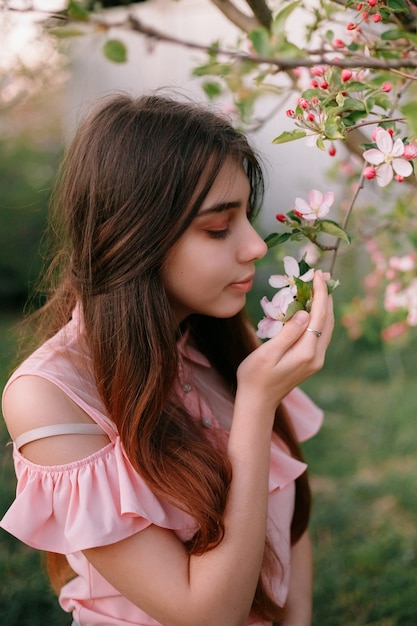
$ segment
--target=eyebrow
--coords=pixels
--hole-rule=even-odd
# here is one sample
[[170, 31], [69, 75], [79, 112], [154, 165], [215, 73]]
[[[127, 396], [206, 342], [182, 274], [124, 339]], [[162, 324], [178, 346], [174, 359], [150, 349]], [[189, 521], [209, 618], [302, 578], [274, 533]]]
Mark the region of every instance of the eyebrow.
[[196, 217], [206, 216], [212, 214], [221, 213], [232, 209], [239, 208], [243, 205], [241, 201], [233, 201], [231, 202], [220, 203], [199, 211]]

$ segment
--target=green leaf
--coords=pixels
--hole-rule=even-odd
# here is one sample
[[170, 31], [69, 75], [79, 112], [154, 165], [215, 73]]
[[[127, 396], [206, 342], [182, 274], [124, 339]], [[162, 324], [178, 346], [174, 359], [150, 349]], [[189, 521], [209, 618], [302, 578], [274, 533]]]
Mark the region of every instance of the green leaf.
[[332, 140], [341, 139], [345, 139], [345, 134], [343, 126], [339, 118], [330, 118], [325, 121], [324, 131], [328, 139]]
[[386, 5], [392, 12], [399, 13], [403, 12], [404, 13], [408, 13], [409, 10], [407, 4], [403, 1], [405, 0], [386, 0]]
[[276, 16], [273, 21], [271, 27], [271, 31], [274, 36], [279, 37], [285, 34], [286, 27], [286, 23], [288, 18], [296, 8], [300, 5], [300, 1], [298, 0], [293, 2], [287, 6], [282, 9]]
[[292, 234], [293, 233], [287, 232], [283, 233], [272, 233], [267, 236], [264, 241], [267, 245], [269, 249], [276, 246], [286, 242], [291, 238]]
[[75, 20], [84, 21], [88, 21], [90, 17], [90, 12], [85, 9], [80, 3], [75, 0], [69, 0], [67, 11], [68, 16]]
[[194, 76], [204, 76], [208, 75], [219, 76], [224, 76], [230, 73], [231, 69], [231, 65], [226, 63], [221, 63], [214, 61], [197, 67], [193, 69], [192, 74]]
[[384, 109], [385, 110], [390, 110], [392, 106], [392, 102], [387, 94], [383, 93], [379, 93], [381, 94], [375, 94], [374, 97], [375, 105], [380, 107]]
[[264, 27], [260, 27], [249, 32], [249, 38], [255, 50], [260, 56], [267, 57], [271, 55], [271, 47], [269, 31]]
[[211, 100], [217, 97], [222, 94], [222, 88], [220, 84], [212, 81], [208, 81], [203, 84], [203, 89], [206, 94], [210, 100]]
[[365, 112], [365, 108], [364, 103], [360, 100], [350, 97], [346, 97], [344, 105], [344, 109], [346, 109]]
[[307, 134], [305, 131], [296, 129], [297, 130], [289, 131], [285, 131], [282, 133], [271, 142], [274, 144], [280, 144], [285, 143], [305, 137]]
[[400, 109], [402, 114], [404, 114], [412, 130], [412, 134], [415, 135], [417, 134], [417, 108], [415, 102], [410, 102], [400, 107]]
[[103, 52], [107, 59], [115, 63], [125, 63], [127, 60], [127, 50], [124, 44], [119, 40], [112, 39], [107, 41], [106, 42], [103, 47]]
[[293, 302], [292, 302], [288, 305], [285, 317], [285, 322], [289, 321], [296, 312], [300, 310], [304, 310], [304, 305], [295, 299]]
[[346, 231], [335, 222], [331, 220], [320, 220], [317, 224], [318, 228], [320, 231], [338, 238], [344, 241], [348, 244], [350, 244], [351, 240], [349, 236]]
[[85, 32], [81, 31], [81, 30], [69, 27], [53, 27], [55, 28], [48, 29], [48, 33], [62, 39], [74, 37], [81, 36], [85, 35]]
[[328, 294], [330, 294], [334, 292], [336, 288], [340, 286], [340, 282], [339, 280], [329, 279], [330, 280], [326, 281], [327, 286]]
[[286, 40], [285, 40], [282, 45], [274, 47], [274, 52], [284, 59], [297, 59], [306, 57], [306, 53], [296, 45]]
[[310, 284], [294, 276], [294, 281], [297, 288], [297, 301], [305, 308], [308, 301], [312, 299], [312, 289]]
[[317, 138], [316, 143], [316, 145], [320, 150], [325, 151], [325, 146], [324, 142], [323, 137], [319, 135]]

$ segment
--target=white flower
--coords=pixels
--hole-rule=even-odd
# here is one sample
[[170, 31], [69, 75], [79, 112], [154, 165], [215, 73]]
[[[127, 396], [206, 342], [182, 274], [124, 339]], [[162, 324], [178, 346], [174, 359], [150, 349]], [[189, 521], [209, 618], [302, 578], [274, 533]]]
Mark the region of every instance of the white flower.
[[294, 278], [298, 278], [305, 282], [309, 282], [313, 279], [314, 273], [314, 269], [310, 268], [306, 273], [301, 276], [298, 262], [293, 257], [287, 256], [283, 258], [286, 275], [272, 275], [269, 279], [269, 283], [272, 287], [280, 289], [284, 287], [289, 287], [293, 296], [296, 296], [297, 290]]
[[404, 146], [403, 141], [399, 138], [394, 142], [389, 132], [384, 129], [380, 128], [376, 135], [376, 143], [378, 149], [374, 148], [367, 150], [363, 153], [363, 158], [370, 164], [377, 166], [377, 181], [379, 186], [383, 187], [389, 184], [392, 180], [395, 173], [402, 177], [407, 177], [412, 173], [413, 169], [411, 163], [404, 158], [401, 158], [404, 153]]
[[264, 313], [265, 317], [258, 323], [257, 336], [263, 339], [274, 337], [281, 329], [284, 324], [287, 310], [290, 303], [294, 301], [293, 295], [290, 289], [286, 288], [281, 290], [275, 294], [270, 302], [265, 296], [261, 299], [260, 303]]
[[302, 217], [304, 219], [308, 221], [314, 221], [319, 218], [320, 219], [324, 218], [328, 213], [334, 201], [334, 195], [332, 192], [328, 192], [324, 195], [319, 191], [313, 188], [308, 195], [308, 203], [298, 196], [295, 200], [295, 209]]

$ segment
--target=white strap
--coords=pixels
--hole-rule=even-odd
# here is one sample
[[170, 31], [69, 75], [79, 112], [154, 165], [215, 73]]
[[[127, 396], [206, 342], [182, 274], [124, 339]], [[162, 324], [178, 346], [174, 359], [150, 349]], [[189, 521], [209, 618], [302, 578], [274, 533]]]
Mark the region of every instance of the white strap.
[[19, 449], [26, 444], [33, 441], [44, 438], [58, 435], [75, 434], [95, 435], [106, 434], [98, 424], [72, 423], [64, 423], [41, 427], [27, 431], [19, 436], [15, 440], [15, 446]]

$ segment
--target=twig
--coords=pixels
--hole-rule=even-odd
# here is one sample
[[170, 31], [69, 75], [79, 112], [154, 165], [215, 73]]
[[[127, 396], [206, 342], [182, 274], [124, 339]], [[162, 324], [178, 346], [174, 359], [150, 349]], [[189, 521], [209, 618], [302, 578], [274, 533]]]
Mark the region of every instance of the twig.
[[[362, 170], [360, 178], [358, 182], [358, 185], [355, 192], [348, 210], [343, 221], [342, 227], [345, 231], [350, 218], [359, 193], [363, 189], [364, 183], [364, 170]], [[341, 240], [338, 239], [335, 246], [329, 271], [332, 275], [336, 261], [338, 252]]]

